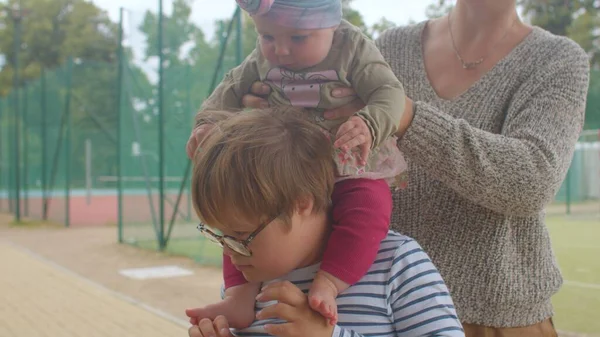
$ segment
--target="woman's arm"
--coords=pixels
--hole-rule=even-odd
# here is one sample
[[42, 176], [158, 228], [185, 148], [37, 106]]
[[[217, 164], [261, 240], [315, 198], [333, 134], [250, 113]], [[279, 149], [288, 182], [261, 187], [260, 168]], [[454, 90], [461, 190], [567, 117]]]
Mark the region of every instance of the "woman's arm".
[[589, 62], [586, 54], [580, 49], [570, 48], [574, 51], [569, 54], [569, 59], [563, 59], [548, 66], [522, 86], [522, 92], [516, 94], [511, 103], [501, 133], [495, 134], [472, 127], [465, 120], [454, 118], [424, 102], [416, 102], [415, 114], [410, 127], [399, 142], [400, 149], [415, 163], [426, 170], [429, 174], [470, 200], [497, 212], [522, 216], [532, 215], [542, 210], [554, 197], [568, 170], [578, 136], [583, 126], [589, 77]]

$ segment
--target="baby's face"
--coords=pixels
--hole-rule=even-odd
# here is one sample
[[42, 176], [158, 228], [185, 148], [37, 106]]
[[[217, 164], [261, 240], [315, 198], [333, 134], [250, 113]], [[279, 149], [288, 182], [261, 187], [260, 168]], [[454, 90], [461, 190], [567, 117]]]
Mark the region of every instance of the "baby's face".
[[297, 71], [314, 66], [322, 62], [328, 54], [331, 48], [336, 27], [323, 29], [307, 30], [300, 30], [282, 26], [263, 16], [255, 16], [254, 20], [260, 40], [260, 46], [261, 52], [264, 56], [273, 66], [277, 66]]

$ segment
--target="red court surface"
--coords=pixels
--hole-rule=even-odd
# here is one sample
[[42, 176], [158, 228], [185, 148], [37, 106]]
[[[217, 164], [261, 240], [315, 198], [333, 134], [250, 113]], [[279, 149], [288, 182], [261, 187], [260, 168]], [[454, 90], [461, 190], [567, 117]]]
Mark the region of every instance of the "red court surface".
[[[91, 196], [89, 203], [86, 196], [70, 196], [70, 226], [89, 226], [116, 225], [118, 221], [118, 199], [116, 195]], [[152, 204], [157, 217], [159, 211], [158, 194], [149, 195], [123, 195], [123, 223], [152, 223]], [[47, 220], [60, 224], [64, 224], [66, 220], [66, 197], [53, 197], [48, 200], [47, 209]], [[39, 197], [30, 197], [25, 200], [21, 200], [21, 211], [24, 218], [43, 219], [43, 199]], [[170, 221], [173, 211], [172, 204], [176, 202], [177, 194], [169, 194], [165, 203], [165, 219]], [[189, 213], [188, 198], [185, 194], [180, 201], [179, 216]], [[8, 211], [8, 200], [0, 198], [0, 202], [3, 211]]]

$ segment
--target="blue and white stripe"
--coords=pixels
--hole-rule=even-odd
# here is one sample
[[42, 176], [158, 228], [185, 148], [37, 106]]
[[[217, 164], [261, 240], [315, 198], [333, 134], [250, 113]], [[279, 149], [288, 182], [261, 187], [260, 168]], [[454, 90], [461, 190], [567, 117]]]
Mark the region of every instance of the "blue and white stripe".
[[[339, 321], [333, 332], [333, 337], [358, 337], [362, 336], [383, 337], [400, 337], [433, 336], [464, 337], [464, 332], [458, 318], [449, 292], [438, 271], [417, 242], [410, 238], [390, 231], [387, 238], [382, 242], [376, 260], [366, 275], [356, 284], [351, 287], [337, 297]], [[319, 264], [296, 270], [280, 280], [288, 280], [307, 293], [313, 277], [319, 268]], [[237, 336], [260, 337], [270, 336], [262, 329], [265, 324], [282, 323], [278, 320], [264, 320], [255, 322], [249, 328], [233, 332]], [[257, 303], [256, 311], [274, 303]]]

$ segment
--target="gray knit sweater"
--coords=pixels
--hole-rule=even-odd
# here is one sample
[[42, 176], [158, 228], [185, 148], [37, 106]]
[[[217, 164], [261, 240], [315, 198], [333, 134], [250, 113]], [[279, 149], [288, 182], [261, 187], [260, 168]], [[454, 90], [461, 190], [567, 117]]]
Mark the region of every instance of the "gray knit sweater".
[[554, 256], [544, 218], [544, 208], [552, 200], [565, 177], [584, 118], [585, 102], [588, 87], [589, 63], [586, 53], [574, 42], [537, 28], [506, 57], [463, 94], [451, 101], [438, 97], [429, 82], [424, 69], [421, 40], [424, 23], [393, 29], [382, 35], [378, 41], [378, 46], [416, 105], [415, 116], [411, 126], [399, 143], [409, 162], [409, 187], [394, 194], [393, 229], [413, 237], [424, 247], [440, 270], [450, 289], [462, 322], [497, 327], [513, 327], [530, 325], [552, 316], [551, 296], [561, 287], [562, 278]]

